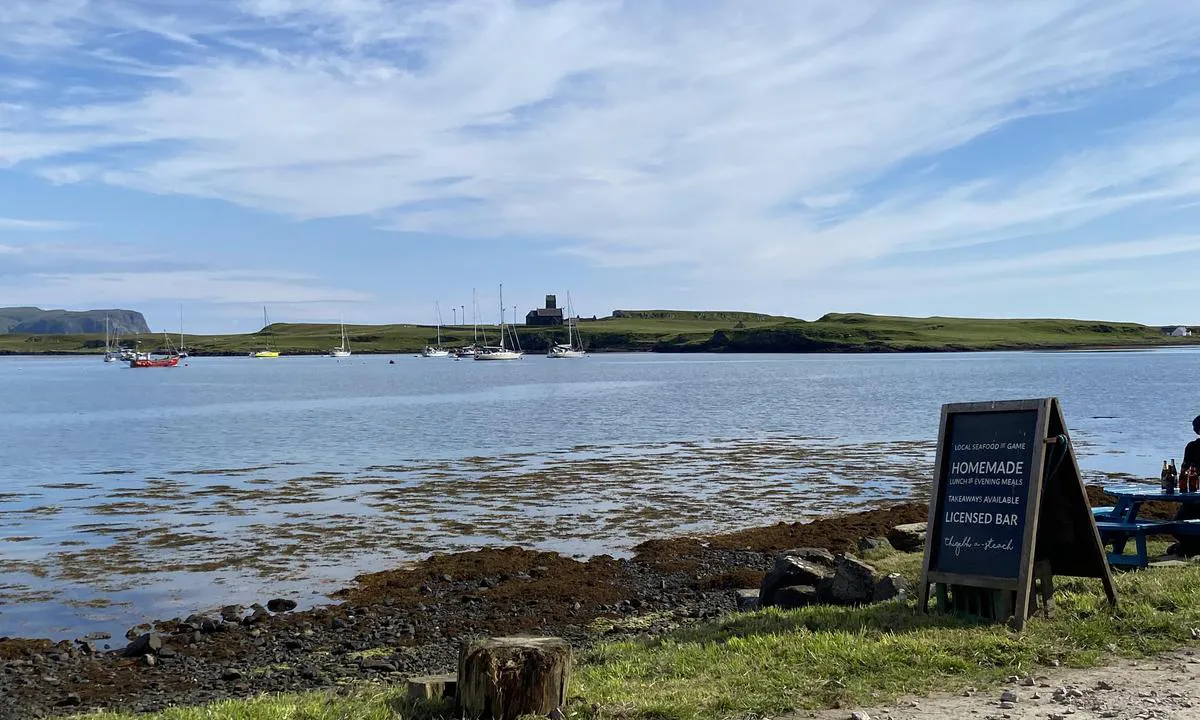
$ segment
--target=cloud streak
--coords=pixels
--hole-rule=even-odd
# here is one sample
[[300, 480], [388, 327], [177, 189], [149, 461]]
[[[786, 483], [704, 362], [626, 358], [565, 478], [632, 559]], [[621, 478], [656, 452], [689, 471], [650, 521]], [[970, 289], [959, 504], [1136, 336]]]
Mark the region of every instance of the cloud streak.
[[672, 3], [607, 0], [445, 0], [434, 2], [279, 0], [173, 4], [171, 14], [152, 2], [67, 0], [15, 1], [0, 20], [0, 49], [24, 63], [98, 61], [114, 92], [81, 99], [51, 92], [0, 115], [0, 161], [60, 183], [99, 182], [153, 192], [217, 198], [302, 219], [360, 215], [397, 232], [489, 238], [526, 237], [562, 240], [565, 252], [603, 267], [680, 267], [704, 279], [738, 272], [748, 278], [789, 279], [837, 268], [983, 246], [1074, 228], [1126, 211], [1195, 202], [1200, 192], [1200, 144], [1188, 122], [1193, 97], [1180, 98], [1180, 107], [1113, 132], [1103, 147], [1036, 157], [1014, 177], [977, 167], [970, 176], [939, 174], [936, 157], [1026, 121], [1084, 109], [1115, 86], [1146, 87], [1189, 73], [1200, 51], [1200, 6], [1132, 2], [934, 3], [855, 2], [766, 3], [749, 13], [741, 2]]

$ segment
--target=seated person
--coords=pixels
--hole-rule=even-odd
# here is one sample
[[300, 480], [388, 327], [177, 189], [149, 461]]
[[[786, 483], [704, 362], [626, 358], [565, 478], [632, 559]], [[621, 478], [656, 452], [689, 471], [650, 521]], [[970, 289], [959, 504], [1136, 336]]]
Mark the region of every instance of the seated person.
[[[1188, 443], [1185, 449], [1182, 463], [1178, 471], [1181, 475], [1193, 466], [1200, 472], [1200, 438]], [[1200, 537], [1192, 536], [1179, 536], [1176, 550], [1177, 554], [1189, 557], [1195, 555], [1200, 555]], [[1200, 518], [1200, 505], [1192, 503], [1186, 503], [1181, 505], [1175, 520], [1192, 520]], [[1196, 416], [1192, 423], [1193, 431], [1200, 437], [1200, 416]]]
[[[1184, 452], [1182, 464], [1178, 470], [1181, 474], [1191, 467], [1195, 467], [1200, 472], [1200, 439], [1196, 439], [1187, 444]], [[1200, 436], [1200, 416], [1197, 416], [1192, 422], [1193, 431]]]

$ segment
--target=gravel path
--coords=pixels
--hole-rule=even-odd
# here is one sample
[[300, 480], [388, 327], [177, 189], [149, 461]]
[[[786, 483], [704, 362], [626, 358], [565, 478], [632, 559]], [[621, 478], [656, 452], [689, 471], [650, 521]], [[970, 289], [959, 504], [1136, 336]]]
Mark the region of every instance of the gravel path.
[[1200, 657], [1195, 650], [1188, 649], [1148, 660], [1120, 662], [1114, 665], [1084, 670], [1057, 669], [1024, 678], [1012, 678], [1001, 688], [977, 692], [967, 687], [958, 693], [919, 698], [907, 698], [888, 706], [860, 708], [854, 711], [838, 710], [798, 715], [779, 719], [858, 720], [960, 720], [967, 717], [985, 720], [1078, 720], [1108, 719], [1123, 720], [1200, 720]]

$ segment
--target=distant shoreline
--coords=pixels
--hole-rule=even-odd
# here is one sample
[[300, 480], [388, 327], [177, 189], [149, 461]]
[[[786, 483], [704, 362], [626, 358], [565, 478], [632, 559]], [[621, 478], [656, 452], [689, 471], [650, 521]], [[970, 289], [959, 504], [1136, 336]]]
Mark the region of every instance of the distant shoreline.
[[[890, 355], [970, 354], [989, 353], [1137, 352], [1200, 347], [1200, 342], [1181, 343], [1080, 346], [998, 347], [962, 348], [908, 348], [902, 349], [880, 348], [831, 348], [815, 350], [782, 351], [770, 350], [740, 350], [734, 351], [710, 349], [608, 349], [588, 350], [588, 354], [601, 355], [623, 354], [694, 355]], [[26, 358], [102, 357], [104, 351], [64, 351], [18, 352], [0, 349], [0, 357]], [[418, 352], [399, 350], [364, 350], [354, 352], [350, 359], [356, 357], [407, 356], [418, 357]], [[188, 358], [219, 358], [250, 357], [247, 353], [236, 352], [214, 353], [189, 352]], [[327, 352], [281, 351], [281, 358], [294, 357], [330, 357]], [[525, 352], [526, 357], [541, 357], [545, 352]]]
[[[931, 353], [997, 351], [1080, 351], [1150, 349], [1199, 345], [1200, 335], [1172, 338], [1165, 327], [1083, 320], [1028, 319], [914, 318], [832, 313], [814, 321], [746, 313], [672, 311], [615, 311], [612, 317], [577, 321], [575, 337], [589, 353], [619, 352], [795, 354], [834, 353]], [[142, 335], [139, 347], [144, 350], [166, 349], [179, 344], [193, 357], [244, 356], [269, 347], [287, 355], [327, 355], [340, 341], [340, 326], [324, 324], [274, 324], [256, 333], [228, 335]], [[414, 354], [431, 345], [452, 348], [496, 343], [499, 336], [497, 326], [429, 326], [403, 324], [345, 326], [349, 344], [355, 355]], [[104, 335], [0, 335], [0, 355], [97, 355], [104, 352]], [[566, 326], [515, 326], [518, 344], [529, 355], [544, 354], [552, 345], [568, 341]], [[136, 342], [139, 337], [124, 337], [122, 343]]]

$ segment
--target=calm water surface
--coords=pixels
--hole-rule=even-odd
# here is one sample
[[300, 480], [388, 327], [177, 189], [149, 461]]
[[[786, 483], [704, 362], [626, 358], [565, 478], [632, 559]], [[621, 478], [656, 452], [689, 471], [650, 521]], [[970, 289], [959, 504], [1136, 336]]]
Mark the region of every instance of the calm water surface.
[[929, 474], [941, 403], [1058, 395], [1089, 479], [1111, 472], [1153, 477], [1162, 458], [1180, 457], [1200, 402], [1194, 387], [1200, 353], [1183, 349], [1146, 352], [737, 356], [598, 355], [574, 362], [533, 357], [509, 364], [405, 357], [301, 358], [194, 358], [184, 368], [136, 371], [87, 359], [0, 358], [0, 635], [69, 637], [92, 630], [120, 631], [134, 622], [284, 594], [312, 604], [360, 573], [436, 552], [492, 544], [520, 544], [580, 555], [623, 552], [649, 537], [798, 519], [896, 498], [921, 497]]

